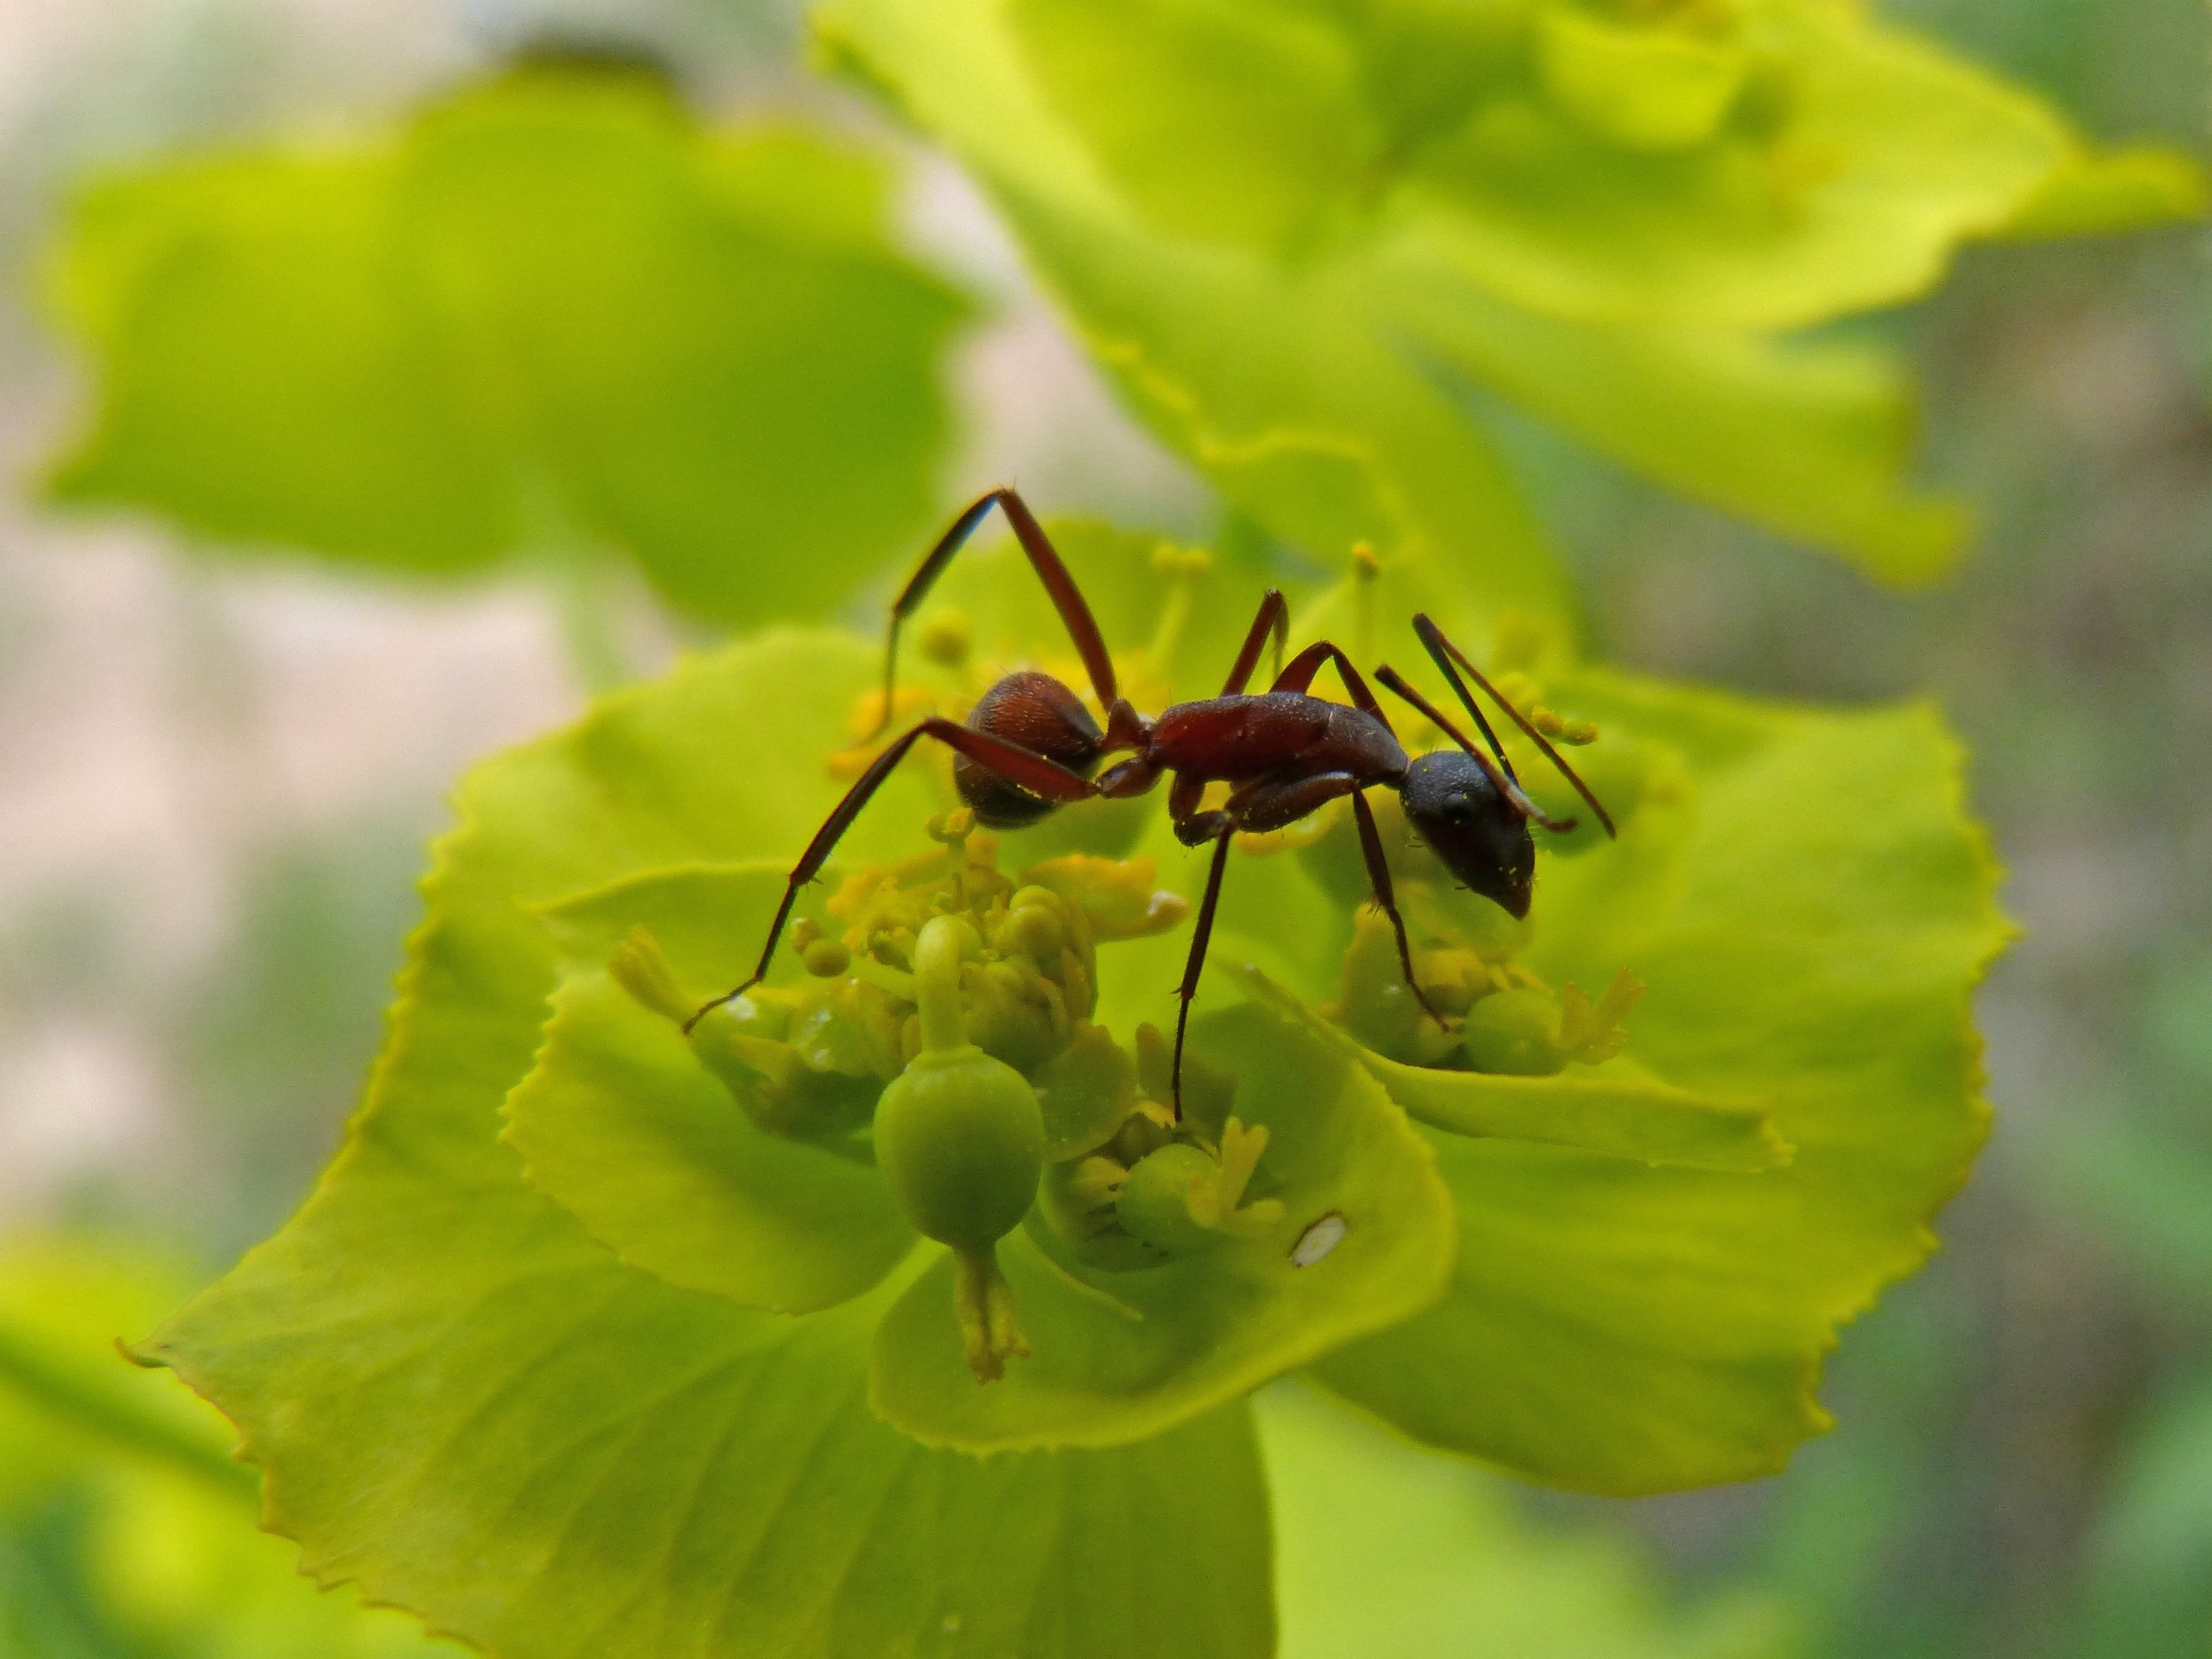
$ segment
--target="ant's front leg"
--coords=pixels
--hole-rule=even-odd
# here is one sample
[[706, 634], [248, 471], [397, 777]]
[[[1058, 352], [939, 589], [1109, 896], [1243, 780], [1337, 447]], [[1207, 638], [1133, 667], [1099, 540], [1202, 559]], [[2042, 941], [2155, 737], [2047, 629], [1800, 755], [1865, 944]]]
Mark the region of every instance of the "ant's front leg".
[[1234, 827], [1226, 811], [1200, 810], [1206, 781], [1184, 774], [1178, 774], [1171, 787], [1168, 805], [1171, 823], [1179, 842], [1187, 848], [1200, 847], [1231, 830]]
[[1394, 886], [1375, 819], [1364, 793], [1355, 790], [1352, 795], [1352, 808], [1374, 899], [1391, 922], [1405, 981], [1424, 1010], [1442, 1030], [1451, 1030], [1444, 1016], [1431, 1004], [1415, 975], [1406, 926], [1395, 902]]

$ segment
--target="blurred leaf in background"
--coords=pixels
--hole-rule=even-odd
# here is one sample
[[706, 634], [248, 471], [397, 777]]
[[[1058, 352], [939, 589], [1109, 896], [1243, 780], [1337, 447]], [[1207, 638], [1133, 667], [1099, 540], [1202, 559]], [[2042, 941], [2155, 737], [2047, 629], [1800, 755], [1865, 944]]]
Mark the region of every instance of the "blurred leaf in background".
[[391, 139], [342, 149], [277, 149], [159, 164], [93, 185], [80, 198], [52, 264], [54, 302], [94, 362], [97, 411], [51, 479], [57, 500], [148, 507], [202, 535], [303, 548], [347, 561], [425, 573], [470, 573], [518, 556], [561, 560], [596, 546], [627, 550], [678, 608], [725, 624], [824, 612], [925, 530], [948, 425], [939, 367], [967, 302], [893, 252], [885, 235], [890, 174], [875, 156], [786, 126], [710, 137], [694, 126], [662, 82], [634, 69], [527, 67], [436, 106]]
[[296, 1571], [295, 1547], [254, 1528], [259, 1481], [226, 1454], [235, 1436], [213, 1410], [160, 1378], [128, 1370], [113, 1344], [143, 1331], [188, 1285], [188, 1279], [150, 1247], [81, 1238], [0, 1240], [0, 1653], [36, 1659], [428, 1659], [464, 1650], [426, 1637], [411, 1617], [360, 1607], [350, 1589], [325, 1594]]
[[1295, 1384], [1279, 1384], [1256, 1398], [1273, 1495], [1283, 1659], [1783, 1659], [1799, 1651], [1787, 1610], [1776, 1600], [1749, 1591], [1726, 1593], [1688, 1611], [1671, 1606], [1654, 1573], [1623, 1540], [1593, 1528], [1547, 1528], [1524, 1520], [1503, 1480], [1468, 1465], [1428, 1455]]
[[975, 172], [1136, 410], [1272, 532], [1331, 562], [1362, 538], [1384, 554], [1441, 545], [1488, 605], [1542, 605], [1549, 568], [1479, 404], [1452, 396], [1463, 379], [1674, 488], [1904, 582], [1940, 574], [1963, 544], [1963, 514], [1912, 489], [1908, 379], [1886, 352], [1771, 337], [1926, 293], [1965, 240], [2010, 229], [2051, 234], [2132, 228], [2199, 211], [2203, 182], [2191, 162], [2154, 150], [2094, 157], [2052, 109], [1968, 64], [1858, 14], [1814, 4], [1675, 7], [1498, 0], [1457, 7], [1400, 0], [1163, 0], [1102, 9], [1068, 0], [835, 0], [817, 15], [833, 55]]

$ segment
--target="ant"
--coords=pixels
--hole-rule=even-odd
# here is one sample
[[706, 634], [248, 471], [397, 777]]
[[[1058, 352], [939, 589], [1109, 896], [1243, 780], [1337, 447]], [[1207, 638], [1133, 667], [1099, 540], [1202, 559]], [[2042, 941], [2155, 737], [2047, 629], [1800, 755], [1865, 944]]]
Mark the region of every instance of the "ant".
[[[1395, 789], [1414, 830], [1457, 879], [1520, 919], [1529, 910], [1535, 849], [1528, 824], [1565, 834], [1577, 820], [1553, 820], [1526, 796], [1495, 732], [1460, 675], [1462, 669], [1520, 727], [1588, 803], [1610, 837], [1615, 828], [1602, 805], [1546, 739], [1424, 613], [1413, 618], [1416, 633], [1487, 743], [1487, 755], [1388, 665], [1375, 678], [1447, 735], [1456, 747], [1409, 758], [1358, 668], [1334, 643], [1316, 641], [1281, 667], [1266, 693], [1245, 690], [1271, 635], [1279, 666], [1287, 635], [1286, 603], [1279, 589], [1267, 592], [1218, 696], [1172, 705], [1148, 720], [1119, 694], [1114, 666], [1086, 602], [1034, 515], [1015, 489], [1001, 486], [976, 499], [945, 531], [892, 603], [879, 732], [890, 719], [901, 627], [994, 505], [1000, 507], [1076, 647], [1107, 723], [1103, 731], [1070, 687], [1039, 670], [1018, 670], [1000, 679], [976, 702], [964, 724], [928, 717], [892, 741], [850, 787], [799, 859], [751, 978], [695, 1012], [691, 1023], [763, 981], [795, 902], [883, 781], [924, 737], [953, 750], [955, 787], [980, 823], [1001, 830], [1028, 826], [1068, 802], [1141, 796], [1170, 774], [1169, 814], [1182, 843], [1214, 848], [1181, 986], [1172, 1074], [1176, 1117], [1185, 1030], [1209, 944], [1232, 833], [1281, 830], [1339, 797], [1349, 796], [1375, 900], [1391, 922], [1406, 981], [1431, 1019], [1446, 1024], [1415, 981], [1407, 936], [1365, 788]], [[1333, 664], [1352, 701], [1350, 706], [1310, 696], [1307, 690], [1323, 665]], [[1232, 786], [1221, 808], [1201, 810], [1205, 785], [1218, 780]], [[1103, 758], [1129, 751], [1093, 780]]]

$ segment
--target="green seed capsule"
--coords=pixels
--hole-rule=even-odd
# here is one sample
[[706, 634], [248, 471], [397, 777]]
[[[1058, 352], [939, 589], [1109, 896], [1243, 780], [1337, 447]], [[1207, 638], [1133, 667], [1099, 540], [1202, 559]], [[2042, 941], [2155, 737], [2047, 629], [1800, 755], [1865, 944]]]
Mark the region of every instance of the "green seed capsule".
[[1193, 1197], [1217, 1178], [1218, 1165], [1202, 1151], [1185, 1143], [1170, 1143], [1148, 1154], [1133, 1168], [1116, 1200], [1116, 1215], [1123, 1231], [1164, 1251], [1180, 1252], [1194, 1249], [1217, 1236], [1193, 1216]]
[[841, 939], [822, 936], [811, 941], [801, 954], [804, 966], [809, 975], [822, 978], [835, 978], [844, 974], [851, 964], [851, 952]]
[[920, 1232], [940, 1242], [972, 1250], [986, 1248], [1018, 1224], [1034, 1200], [1043, 1165], [1043, 1124], [1035, 1091], [1013, 1068], [971, 1047], [947, 1051], [924, 1050], [884, 1091], [877, 1108], [874, 1133], [878, 1160], [902, 1212]]
[[1557, 1074], [1568, 1059], [1559, 1044], [1560, 1006], [1557, 1000], [1544, 991], [1524, 988], [1498, 992], [1477, 1000], [1464, 1019], [1462, 1033], [1467, 1054], [1475, 1070], [1499, 1074], [1532, 1076]]

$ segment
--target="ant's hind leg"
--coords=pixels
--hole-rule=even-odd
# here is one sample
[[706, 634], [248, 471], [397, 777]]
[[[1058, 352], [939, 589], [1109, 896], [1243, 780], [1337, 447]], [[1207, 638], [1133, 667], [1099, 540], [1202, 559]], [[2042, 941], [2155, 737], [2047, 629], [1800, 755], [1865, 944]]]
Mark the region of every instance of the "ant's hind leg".
[[920, 739], [928, 736], [1043, 799], [1060, 805], [1096, 795], [1097, 785], [1063, 766], [1005, 739], [933, 716], [912, 728], [885, 748], [849, 789], [819, 828], [788, 877], [787, 889], [752, 975], [732, 990], [702, 1005], [684, 1024], [686, 1034], [711, 1010], [741, 995], [764, 979], [799, 891], [816, 878], [845, 833], [888, 776]]
[[1084, 662], [1102, 709], [1113, 709], [1118, 696], [1115, 670], [1096, 622], [1080, 591], [1037, 520], [1017, 491], [1008, 486], [988, 491], [963, 511], [932, 548], [891, 605], [887, 635], [880, 731], [892, 718], [898, 642], [902, 623], [921, 604], [951, 560], [970, 538], [994, 505], [1000, 507]]

